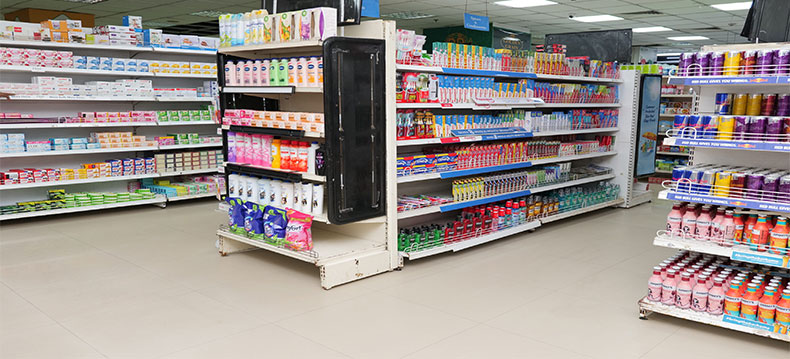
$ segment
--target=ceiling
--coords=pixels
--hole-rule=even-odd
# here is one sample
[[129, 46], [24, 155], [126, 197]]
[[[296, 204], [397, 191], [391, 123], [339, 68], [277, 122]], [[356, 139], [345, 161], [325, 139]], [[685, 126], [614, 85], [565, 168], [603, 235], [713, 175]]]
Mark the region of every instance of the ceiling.
[[[541, 42], [544, 34], [657, 26], [664, 26], [675, 30], [670, 32], [634, 33], [634, 45], [652, 46], [664, 51], [691, 49], [702, 45], [747, 42], [739, 34], [748, 11], [723, 11], [708, 6], [714, 4], [732, 2], [737, 0], [552, 0], [559, 4], [526, 8], [512, 8], [495, 5], [493, 0], [380, 0], [382, 15], [404, 11], [415, 11], [435, 16], [431, 18], [412, 20], [398, 20], [398, 26], [413, 29], [462, 25], [464, 12], [489, 16], [495, 25], [516, 30], [527, 30], [532, 33], [535, 42]], [[91, 13], [95, 15], [97, 24], [120, 24], [122, 16], [127, 14], [142, 16], [146, 27], [165, 28], [175, 25], [182, 25], [216, 20], [216, 17], [190, 15], [196, 12], [210, 10], [235, 13], [260, 8], [260, 0], [176, 0], [172, 1], [152, 0], [109, 0], [95, 4], [88, 4], [58, 0], [0, 0], [0, 12], [5, 13], [27, 7]], [[625, 18], [620, 21], [584, 23], [568, 19], [569, 15], [577, 16], [597, 15], [608, 14]], [[681, 43], [666, 39], [668, 36], [701, 35], [712, 39], [690, 43]], [[661, 14], [638, 14], [651, 10]]]

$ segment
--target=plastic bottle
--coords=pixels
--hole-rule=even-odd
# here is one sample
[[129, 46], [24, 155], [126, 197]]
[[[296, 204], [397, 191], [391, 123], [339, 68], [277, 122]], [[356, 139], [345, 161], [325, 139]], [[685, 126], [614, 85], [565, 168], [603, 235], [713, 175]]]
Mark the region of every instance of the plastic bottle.
[[733, 211], [729, 210], [724, 214], [722, 221], [719, 224], [719, 244], [726, 247], [732, 247], [734, 244], [734, 238], [736, 229], [736, 225], [735, 221], [733, 217]]
[[316, 142], [312, 142], [309, 147], [308, 149], [307, 166], [307, 172], [311, 174], [315, 174], [315, 166], [316, 152], [319, 147], [318, 143]]
[[323, 209], [324, 193], [324, 189], [323, 185], [319, 184], [315, 184], [313, 187], [313, 196], [312, 194], [313, 199], [312, 214], [315, 215], [323, 215], [324, 211]]
[[754, 225], [757, 223], [758, 218], [757, 214], [750, 214], [747, 219], [744, 223], [744, 229], [742, 237], [742, 243], [744, 244], [749, 245]]
[[691, 305], [691, 309], [700, 312], [705, 312], [707, 309], [708, 292], [707, 283], [708, 276], [704, 275], [700, 275], [696, 284], [691, 291], [693, 291]]
[[672, 208], [667, 217], [667, 234], [673, 237], [681, 234], [681, 224], [683, 216], [680, 209], [680, 204], [674, 203]]
[[281, 164], [281, 139], [273, 139], [271, 147], [271, 168], [279, 169]]
[[774, 324], [774, 320], [776, 312], [776, 307], [777, 301], [775, 295], [777, 288], [772, 286], [767, 286], [762, 297], [760, 299], [758, 305], [758, 311], [757, 320], [762, 323], [769, 324]]
[[675, 277], [676, 275], [676, 269], [669, 269], [667, 273], [667, 277], [662, 283], [662, 293], [661, 302], [666, 305], [674, 305], [676, 300], [677, 284]]
[[713, 287], [710, 288], [708, 292], [708, 297], [707, 312], [714, 315], [721, 315], [725, 306], [725, 294], [723, 288], [723, 282], [720, 278], [716, 278], [714, 281]]
[[291, 152], [290, 147], [291, 149], [291, 141], [282, 140], [280, 147], [280, 168], [286, 170], [291, 170], [291, 157], [290, 159]]
[[710, 210], [708, 206], [703, 206], [701, 214], [697, 217], [696, 222], [695, 232], [694, 232], [696, 240], [704, 240], [708, 241], [711, 240], [711, 221]]
[[653, 268], [653, 272], [652, 276], [648, 279], [648, 290], [647, 299], [654, 302], [661, 302], [662, 284], [663, 280], [661, 274], [661, 267], [657, 266]]
[[750, 320], [757, 320], [757, 311], [759, 303], [760, 295], [758, 292], [759, 285], [755, 283], [747, 283], [747, 289], [743, 296], [741, 300], [740, 315], [743, 318]]
[[790, 236], [790, 227], [788, 227], [788, 222], [786, 217], [781, 216], [777, 218], [777, 222], [776, 226], [772, 229], [770, 233], [769, 248], [770, 253], [781, 255], [788, 255], [788, 239]]
[[780, 333], [787, 334], [790, 326], [790, 289], [786, 289], [782, 292], [781, 299], [777, 302], [776, 309], [775, 320], [780, 326]]
[[238, 86], [238, 77], [236, 65], [231, 61], [227, 61], [225, 65], [225, 86]]
[[745, 242], [743, 242], [744, 227], [745, 225], [741, 214], [735, 214], [733, 219], [735, 228], [734, 229], [733, 238], [733, 242], [737, 244], [741, 244]]
[[696, 231], [696, 221], [697, 217], [694, 209], [694, 205], [690, 204], [687, 207], [686, 213], [683, 215], [681, 225], [682, 233], [684, 237], [689, 239], [693, 238]]
[[262, 87], [263, 86], [269, 86], [270, 84], [270, 71], [271, 61], [267, 59], [268, 60], [263, 60], [260, 69], [260, 77], [259, 81]]
[[[740, 311], [742, 296], [740, 290], [740, 286], [741, 282], [737, 281], [733, 281], [724, 296], [724, 314], [735, 316], [740, 316]], [[710, 293], [709, 298], [710, 300]]]
[[682, 309], [688, 309], [691, 305], [692, 291], [692, 287], [690, 283], [690, 275], [688, 272], [684, 272], [681, 276], [681, 281], [678, 283], [676, 291], [676, 300], [675, 305]]
[[711, 237], [716, 243], [721, 244], [723, 241], [722, 223], [725, 219], [725, 210], [722, 208], [718, 208], [716, 212], [714, 217], [711, 222]]
[[751, 250], [762, 251], [760, 252], [766, 251], [769, 243], [769, 238], [771, 227], [769, 224], [765, 215], [759, 215], [757, 222], [752, 229], [751, 234], [749, 246]]

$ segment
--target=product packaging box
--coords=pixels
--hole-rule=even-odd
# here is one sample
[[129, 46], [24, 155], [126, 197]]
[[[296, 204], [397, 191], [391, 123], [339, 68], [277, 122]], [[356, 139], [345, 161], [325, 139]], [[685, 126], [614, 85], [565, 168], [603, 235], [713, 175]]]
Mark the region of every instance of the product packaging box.
[[126, 15], [128, 16], [123, 16], [122, 21], [123, 25], [135, 29], [142, 29], [142, 17], [140, 16], [136, 16]]
[[180, 38], [181, 38], [181, 42], [180, 47], [184, 49], [200, 49], [200, 43], [198, 37], [199, 36], [189, 35], [181, 35]]
[[181, 35], [162, 34], [162, 38], [163, 46], [167, 48], [180, 48], [181, 46]]
[[163, 47], [163, 35], [162, 30], [156, 29], [144, 29], [143, 32], [143, 43], [145, 46], [158, 47]]

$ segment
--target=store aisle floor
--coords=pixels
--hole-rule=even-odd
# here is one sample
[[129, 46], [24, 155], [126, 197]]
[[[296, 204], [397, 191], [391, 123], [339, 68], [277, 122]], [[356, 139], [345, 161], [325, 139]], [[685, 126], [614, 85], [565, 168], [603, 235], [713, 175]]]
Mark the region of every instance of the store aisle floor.
[[533, 233], [516, 236], [462, 252], [408, 263], [402, 271], [381, 275], [327, 291], [321, 289], [315, 266], [259, 250], [222, 257], [216, 253], [214, 230], [226, 219], [213, 202], [180, 203], [163, 210], [154, 207], [7, 224], [0, 226], [0, 358], [240, 358], [247, 357], [292, 358], [662, 358], [787, 358], [790, 344], [654, 314], [646, 321], [638, 320], [637, 301], [644, 294], [651, 267], [674, 251], [652, 246], [653, 233], [662, 226], [669, 206], [665, 200], [628, 210], [611, 209], [542, 227]]

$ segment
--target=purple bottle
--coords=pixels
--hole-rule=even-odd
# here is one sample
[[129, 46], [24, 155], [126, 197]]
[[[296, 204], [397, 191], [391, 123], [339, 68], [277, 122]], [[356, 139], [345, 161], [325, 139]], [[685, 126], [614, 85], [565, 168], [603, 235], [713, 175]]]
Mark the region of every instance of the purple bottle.
[[775, 71], [777, 75], [786, 75], [790, 74], [790, 48], [782, 48], [784, 49], [779, 49], [774, 52], [773, 63], [775, 66]]
[[723, 72], [725, 56], [724, 52], [712, 52], [710, 56], [710, 68], [709, 75], [714, 76], [719, 76], [723, 75]]
[[770, 75], [774, 74], [773, 63], [773, 56], [774, 50], [759, 50], [757, 54], [756, 70], [755, 73], [757, 75]]

